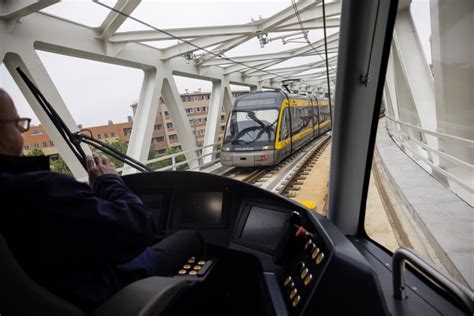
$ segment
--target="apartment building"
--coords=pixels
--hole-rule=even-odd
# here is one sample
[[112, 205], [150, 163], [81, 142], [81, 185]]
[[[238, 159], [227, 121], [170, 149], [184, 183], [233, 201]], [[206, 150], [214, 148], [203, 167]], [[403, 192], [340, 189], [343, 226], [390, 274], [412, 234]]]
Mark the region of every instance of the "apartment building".
[[[205, 133], [210, 97], [210, 92], [198, 92], [181, 94], [182, 102], [198, 145], [202, 144]], [[180, 141], [164, 101], [160, 98], [151, 142], [158, 153], [164, 153], [167, 148], [180, 147]], [[90, 132], [92, 136], [102, 141], [111, 143], [118, 140], [128, 143], [133, 125], [133, 120], [130, 115], [127, 122], [117, 123], [110, 121], [105, 125], [84, 128], [79, 126], [80, 129]], [[49, 137], [42, 125], [31, 126], [30, 130], [23, 134], [24, 138], [24, 152], [25, 154], [34, 149], [41, 149], [45, 154], [53, 157], [53, 159], [58, 156], [58, 152], [53, 142]], [[222, 114], [220, 120], [219, 141], [224, 133], [227, 116], [223, 108]], [[137, 108], [137, 101], [130, 105], [134, 116]], [[244, 91], [233, 92], [233, 96], [236, 97], [249, 92]]]

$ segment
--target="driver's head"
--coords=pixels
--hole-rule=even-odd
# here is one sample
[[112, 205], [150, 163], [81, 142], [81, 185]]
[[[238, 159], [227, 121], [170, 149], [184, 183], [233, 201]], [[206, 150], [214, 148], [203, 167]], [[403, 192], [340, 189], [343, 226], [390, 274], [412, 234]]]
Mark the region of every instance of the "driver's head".
[[21, 156], [23, 147], [23, 138], [21, 134], [22, 132], [18, 126], [18, 122], [16, 121], [19, 117], [15, 107], [13, 101], [10, 97], [7, 92], [0, 88], [0, 154], [4, 155], [15, 156]]

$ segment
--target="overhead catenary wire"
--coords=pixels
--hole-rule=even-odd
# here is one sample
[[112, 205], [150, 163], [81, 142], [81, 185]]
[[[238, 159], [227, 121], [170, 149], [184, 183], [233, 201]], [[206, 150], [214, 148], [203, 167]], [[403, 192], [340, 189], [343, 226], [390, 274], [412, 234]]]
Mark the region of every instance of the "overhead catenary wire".
[[[327, 68], [331, 68], [331, 71], [335, 71], [334, 67], [330, 66], [328, 62], [328, 51], [327, 44], [326, 23], [325, 8], [325, 4], [324, 0], [322, 0], [323, 21], [324, 37], [324, 41], [325, 47], [324, 51], [325, 53], [325, 57], [322, 56], [319, 52], [309, 40], [308, 35], [307, 37], [308, 32], [305, 28], [301, 19], [301, 17], [295, 0], [291, 0], [292, 6], [295, 12], [296, 17], [301, 30], [305, 39], [305, 40], [312, 49], [317, 55], [321, 57], [321, 59], [325, 60], [327, 69], [326, 71], [328, 78], [328, 89], [330, 92], [329, 81], [329, 69]], [[333, 78], [332, 82], [335, 84], [335, 80]]]
[[[227, 61], [236, 65], [240, 65], [254, 70], [260, 71], [273, 76], [277, 78], [286, 79], [291, 79], [286, 76], [283, 76], [265, 69], [254, 66], [241, 62], [235, 60], [230, 57], [228, 57], [221, 53], [218, 53], [195, 44], [181, 37], [175, 35], [165, 30], [156, 27], [148, 23], [121, 11], [97, 0], [93, 0], [93, 2], [104, 7], [129, 19], [139, 23], [149, 28], [162, 33], [172, 38], [187, 44], [197, 49], [197, 50], [201, 50], [213, 56]], [[302, 54], [297, 54], [297, 55], [289, 57], [284, 61], [298, 56]], [[306, 83], [302, 80], [301, 82]]]

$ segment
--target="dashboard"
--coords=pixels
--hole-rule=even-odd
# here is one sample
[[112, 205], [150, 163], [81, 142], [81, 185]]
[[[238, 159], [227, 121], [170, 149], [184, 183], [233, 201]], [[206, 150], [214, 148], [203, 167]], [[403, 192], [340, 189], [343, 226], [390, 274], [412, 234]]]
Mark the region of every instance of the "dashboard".
[[[417, 298], [405, 302], [394, 300], [390, 292], [391, 278], [390, 268], [385, 261], [390, 261], [390, 256], [381, 252], [374, 261], [374, 250], [357, 239], [346, 237], [327, 219], [290, 200], [259, 188], [234, 180], [205, 173], [169, 171], [123, 176], [124, 181], [142, 200], [153, 214], [159, 231], [158, 240], [182, 229], [191, 229], [199, 231], [208, 246], [256, 258], [258, 273], [264, 284], [264, 299], [269, 307], [267, 314], [278, 315], [344, 314], [378, 315], [404, 314], [403, 308], [411, 308], [417, 312], [430, 313], [448, 308], [451, 314], [462, 314], [435, 291], [424, 285], [417, 285], [426, 288], [423, 294], [435, 296], [439, 306], [434, 307], [416, 293]], [[248, 290], [244, 284], [239, 284], [237, 279], [235, 286], [243, 291]], [[214, 271], [219, 271], [219, 256], [215, 256], [216, 267]], [[224, 271], [221, 279], [233, 268]], [[206, 282], [204, 276], [199, 280]]]

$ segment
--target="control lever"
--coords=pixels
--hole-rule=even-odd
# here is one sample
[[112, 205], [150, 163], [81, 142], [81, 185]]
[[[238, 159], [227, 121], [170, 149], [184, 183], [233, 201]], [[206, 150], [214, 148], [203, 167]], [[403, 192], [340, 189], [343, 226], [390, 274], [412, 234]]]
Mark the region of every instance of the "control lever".
[[301, 225], [301, 215], [298, 211], [293, 211], [285, 224], [284, 233], [279, 243], [273, 256], [273, 262], [279, 265], [285, 256], [285, 251], [287, 251], [287, 247], [289, 240], [293, 237], [295, 232]]
[[303, 227], [301, 222], [302, 222], [301, 214], [294, 210], [289, 219], [290, 228], [291, 227], [292, 227], [297, 230], [295, 232], [295, 237], [298, 238], [303, 237], [312, 238], [313, 234], [309, 232]]

